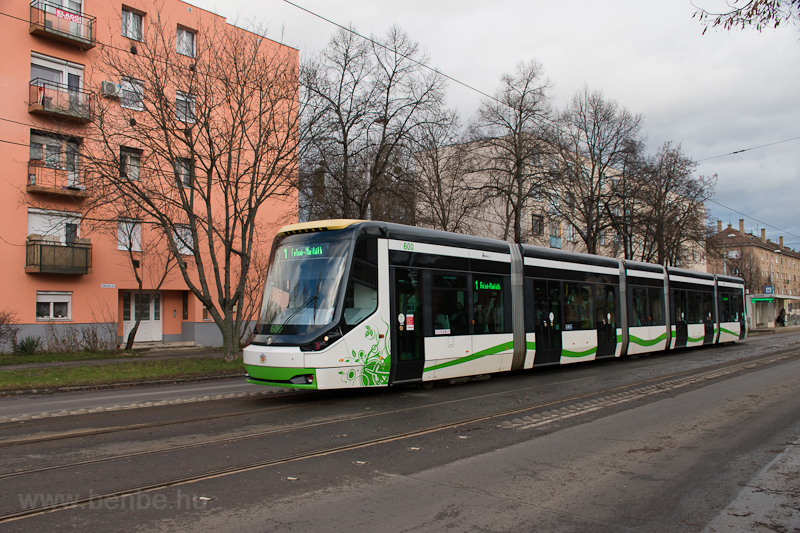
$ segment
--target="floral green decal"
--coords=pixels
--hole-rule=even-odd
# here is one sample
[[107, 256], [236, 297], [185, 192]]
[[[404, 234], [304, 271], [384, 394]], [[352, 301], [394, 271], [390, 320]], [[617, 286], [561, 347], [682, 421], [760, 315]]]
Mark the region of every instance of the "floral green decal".
[[346, 371], [340, 371], [342, 382], [365, 386], [387, 385], [389, 380], [390, 362], [389, 326], [387, 322], [383, 321], [387, 331], [384, 336], [370, 326], [366, 326], [364, 346], [360, 349], [352, 351], [351, 357], [345, 361], [356, 366]]

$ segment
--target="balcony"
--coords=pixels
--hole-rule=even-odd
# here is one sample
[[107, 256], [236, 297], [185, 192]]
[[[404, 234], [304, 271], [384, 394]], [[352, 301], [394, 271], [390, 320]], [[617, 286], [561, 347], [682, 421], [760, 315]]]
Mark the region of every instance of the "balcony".
[[81, 173], [77, 170], [70, 170], [59, 168], [53, 168], [46, 166], [46, 161], [33, 159], [28, 162], [28, 176], [26, 190], [30, 192], [51, 195], [72, 197], [76, 199], [82, 199], [90, 196], [81, 179]]
[[29, 33], [61, 41], [85, 49], [92, 49], [96, 43], [95, 29], [96, 25], [96, 18], [59, 5], [55, 5], [43, 0], [32, 0], [30, 7], [30, 24]]
[[92, 93], [48, 81], [41, 78], [36, 78], [30, 82], [29, 95], [29, 113], [37, 114], [72, 120], [85, 124], [92, 120]]
[[91, 273], [92, 261], [92, 247], [89, 239], [78, 239], [74, 242], [65, 245], [59, 242], [54, 237], [37, 235], [29, 235], [27, 244], [25, 273], [83, 275]]

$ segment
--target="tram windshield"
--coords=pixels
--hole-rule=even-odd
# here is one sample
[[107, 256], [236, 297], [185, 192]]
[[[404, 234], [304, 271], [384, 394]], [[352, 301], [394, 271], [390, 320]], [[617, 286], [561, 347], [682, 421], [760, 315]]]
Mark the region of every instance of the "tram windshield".
[[350, 242], [350, 232], [323, 232], [279, 237], [273, 246], [273, 253], [264, 291], [264, 298], [258, 327], [256, 333], [262, 335], [309, 335], [323, 328], [334, 320], [337, 297], [346, 266]]

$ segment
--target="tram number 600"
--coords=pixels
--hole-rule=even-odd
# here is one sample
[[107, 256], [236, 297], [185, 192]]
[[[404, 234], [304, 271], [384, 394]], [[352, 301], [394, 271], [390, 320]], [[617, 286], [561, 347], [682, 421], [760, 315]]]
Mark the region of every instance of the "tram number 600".
[[414, 249], [414, 244], [409, 242], [404, 242], [403, 245], [403, 249], [407, 251], [413, 251]]

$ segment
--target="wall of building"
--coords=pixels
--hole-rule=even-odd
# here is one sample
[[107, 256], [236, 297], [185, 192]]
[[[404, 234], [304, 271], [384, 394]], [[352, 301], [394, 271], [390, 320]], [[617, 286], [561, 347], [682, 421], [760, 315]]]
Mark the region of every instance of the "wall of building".
[[[81, 214], [86, 202], [81, 195], [62, 190], [56, 195], [31, 192], [28, 186], [32, 131], [48, 131], [84, 139], [95, 125], [57, 116], [31, 113], [29, 109], [32, 71], [32, 57], [47, 57], [64, 63], [64, 74], [82, 71], [82, 90], [92, 92], [99, 103], [100, 84], [105, 78], [96, 69], [103, 46], [81, 47], [54, 38], [52, 33], [43, 36], [30, 33], [33, 10], [28, 2], [10, 2], [3, 6], [7, 17], [0, 18], [0, 47], [3, 51], [3, 74], [0, 79], [0, 140], [0, 195], [0, 258], [2, 308], [15, 312], [22, 326], [21, 335], [45, 336], [46, 321], [37, 317], [37, 297], [69, 298], [69, 318], [56, 318], [55, 323], [76, 325], [116, 323], [119, 337], [123, 334], [123, 296], [126, 291], [135, 292], [138, 288], [127, 253], [119, 250], [115, 230], [88, 232], [86, 223], [79, 224], [77, 237], [91, 240], [91, 269], [84, 274], [47, 274], [26, 272], [26, 247], [29, 231], [29, 211], [37, 209]], [[188, 287], [177, 270], [160, 286], [162, 334], [165, 341], [176, 339], [193, 341], [203, 345], [221, 345], [221, 338], [213, 322], [203, 320], [202, 307], [193, 295], [189, 293], [188, 314], [183, 314], [183, 295]], [[125, 1], [125, 7], [145, 14], [144, 22], [158, 10], [172, 27], [198, 28], [225, 21], [219, 16], [178, 0], [148, 1]], [[83, 14], [94, 18], [95, 43], [112, 44], [125, 54], [134, 42], [121, 36], [121, 16], [123, 4], [118, 1], [85, 0], [82, 7]], [[297, 221], [296, 197], [286, 202], [271, 202], [263, 206], [258, 216], [262, 232], [257, 248], [263, 253], [268, 253], [272, 238], [279, 227], [288, 221]], [[266, 46], [280, 49], [297, 62], [297, 50], [270, 41]], [[228, 25], [228, 31], [245, 31]], [[144, 288], [155, 289], [149, 280]], [[47, 8], [52, 17], [56, 10]]]

